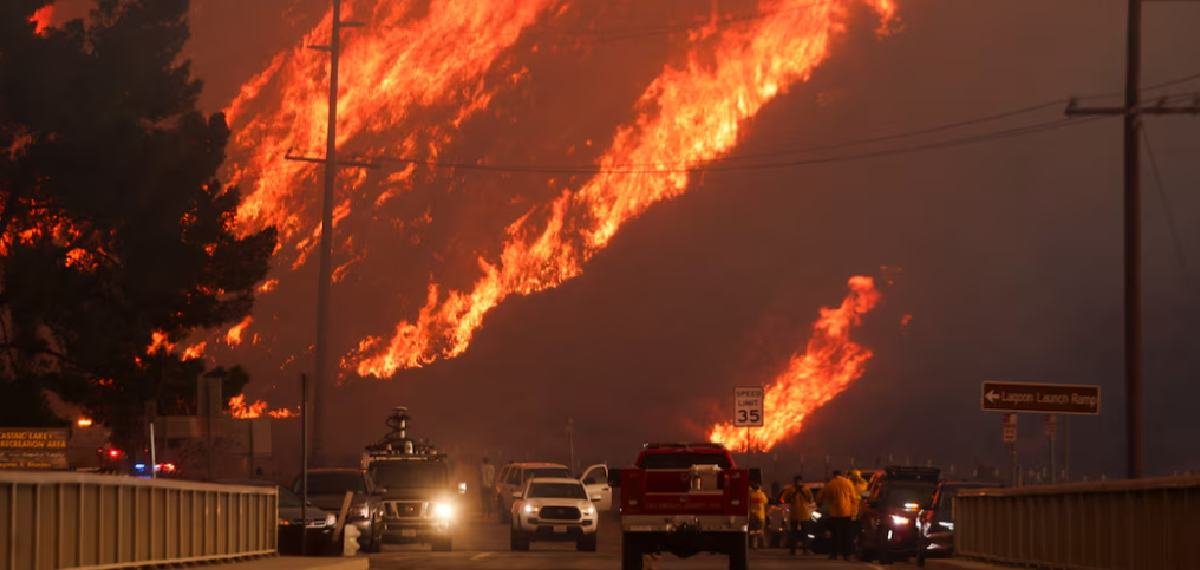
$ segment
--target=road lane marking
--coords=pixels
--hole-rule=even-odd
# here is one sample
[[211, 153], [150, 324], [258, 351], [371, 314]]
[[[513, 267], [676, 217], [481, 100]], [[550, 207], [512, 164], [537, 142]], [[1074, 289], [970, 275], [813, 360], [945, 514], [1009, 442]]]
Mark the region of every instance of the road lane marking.
[[483, 552], [475, 555], [469, 558], [469, 560], [474, 562], [483, 560], [493, 556], [497, 553], [490, 551], [487, 552]]

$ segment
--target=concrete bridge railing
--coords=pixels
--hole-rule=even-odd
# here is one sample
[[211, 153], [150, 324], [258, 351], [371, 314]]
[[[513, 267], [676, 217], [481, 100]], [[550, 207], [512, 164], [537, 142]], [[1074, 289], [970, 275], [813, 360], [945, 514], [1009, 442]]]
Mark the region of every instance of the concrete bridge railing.
[[0, 472], [0, 567], [17, 570], [87, 567], [119, 568], [229, 560], [274, 554], [277, 546], [278, 499], [275, 487], [224, 485], [162, 479], [153, 480], [119, 476], [56, 472]]
[[955, 550], [957, 555], [995, 562], [1044, 568], [1083, 570], [1099, 569], [1160, 570], [1200, 568], [1200, 477], [1173, 477], [996, 489], [964, 490], [955, 499]]

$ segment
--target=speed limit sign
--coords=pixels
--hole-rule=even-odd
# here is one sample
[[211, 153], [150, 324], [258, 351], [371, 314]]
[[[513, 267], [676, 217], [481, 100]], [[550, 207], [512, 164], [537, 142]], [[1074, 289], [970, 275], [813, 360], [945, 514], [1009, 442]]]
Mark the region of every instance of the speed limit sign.
[[760, 386], [735, 387], [735, 404], [734, 425], [738, 427], [762, 427], [764, 423], [764, 389]]

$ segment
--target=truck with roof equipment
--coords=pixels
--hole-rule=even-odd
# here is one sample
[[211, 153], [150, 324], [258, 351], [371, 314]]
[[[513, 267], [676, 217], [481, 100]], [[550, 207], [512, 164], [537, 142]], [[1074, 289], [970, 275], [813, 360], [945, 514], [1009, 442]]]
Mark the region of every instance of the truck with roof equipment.
[[611, 471], [614, 485], [620, 490], [620, 518], [622, 534], [622, 570], [642, 570], [644, 555], [668, 552], [682, 558], [704, 553], [728, 555], [729, 570], [746, 570], [748, 554], [748, 512], [749, 486], [754, 470], [738, 468], [729, 452], [721, 444], [701, 443], [654, 443], [644, 445], [633, 467]]
[[385, 542], [430, 544], [434, 551], [450, 551], [452, 546], [452, 531], [458, 515], [460, 489], [452, 485], [447, 456], [428, 443], [408, 437], [409, 414], [406, 407], [395, 407], [386, 423], [391, 430], [378, 443], [366, 446], [360, 466], [374, 484], [374, 494], [378, 495], [383, 506], [382, 537]]

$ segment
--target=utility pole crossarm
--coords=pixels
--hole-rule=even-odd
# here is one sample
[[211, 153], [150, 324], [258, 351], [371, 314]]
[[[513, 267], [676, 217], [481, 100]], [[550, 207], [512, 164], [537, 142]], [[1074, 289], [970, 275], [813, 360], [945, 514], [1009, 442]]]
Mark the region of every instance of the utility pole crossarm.
[[[381, 168], [379, 164], [374, 162], [359, 160], [337, 160], [336, 165], [340, 168], [352, 168], [375, 169]], [[289, 153], [283, 158], [289, 161], [303, 162], [317, 164], [323, 164], [327, 163], [327, 159], [322, 157], [316, 157], [296, 155]]]
[[[1133, 110], [1133, 114], [1142, 115], [1146, 114], [1161, 115], [1200, 114], [1200, 96], [1192, 104], [1181, 106], [1170, 106], [1162, 99], [1157, 104], [1137, 106]], [[1069, 102], [1064, 111], [1065, 116], [1070, 117], [1097, 116], [1122, 116], [1128, 113], [1127, 108], [1123, 106], [1082, 107], [1077, 105], [1077, 100], [1073, 98]]]

